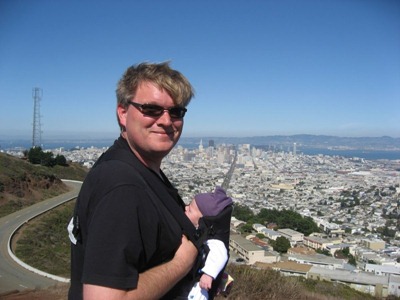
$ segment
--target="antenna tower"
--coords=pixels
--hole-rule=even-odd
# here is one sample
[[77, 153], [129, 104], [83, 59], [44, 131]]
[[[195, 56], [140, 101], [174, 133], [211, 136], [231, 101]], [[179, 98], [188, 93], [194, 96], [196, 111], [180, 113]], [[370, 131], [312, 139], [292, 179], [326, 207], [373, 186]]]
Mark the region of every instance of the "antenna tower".
[[34, 104], [33, 123], [33, 128], [32, 143], [32, 147], [40, 146], [41, 144], [41, 133], [42, 135], [41, 127], [41, 123], [40, 116], [41, 118], [40, 111], [40, 103], [42, 96], [42, 89], [37, 87], [32, 89], [32, 96], [34, 100]]

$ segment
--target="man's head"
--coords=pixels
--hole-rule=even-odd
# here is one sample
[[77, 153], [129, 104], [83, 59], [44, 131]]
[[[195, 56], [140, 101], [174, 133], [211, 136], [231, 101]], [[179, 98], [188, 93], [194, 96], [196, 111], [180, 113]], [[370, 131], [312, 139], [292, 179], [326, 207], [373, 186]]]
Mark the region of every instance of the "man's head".
[[121, 134], [127, 141], [132, 150], [145, 165], [158, 172], [158, 170], [162, 160], [169, 152], [178, 141], [183, 129], [183, 116], [185, 112], [185, 108], [193, 96], [193, 89], [187, 79], [179, 72], [171, 69], [167, 63], [155, 64], [144, 63], [128, 68], [118, 84], [117, 93], [117, 114], [118, 120], [121, 130]]
[[196, 227], [200, 218], [204, 216], [217, 216], [221, 212], [228, 206], [232, 204], [233, 202], [231, 198], [227, 196], [225, 190], [220, 187], [216, 187], [215, 191], [211, 193], [205, 193], [197, 194], [194, 198], [192, 202], [187, 206], [185, 210], [186, 214]]
[[[127, 69], [118, 83], [116, 92], [117, 98], [117, 106], [129, 107], [129, 101], [135, 100], [136, 92], [142, 83], [152, 83], [161, 90], [164, 90], [173, 99], [174, 105], [179, 106], [186, 107], [194, 95], [194, 90], [190, 83], [185, 76], [178, 71], [170, 68], [168, 61], [161, 63], [142, 63], [132, 66]], [[124, 130], [123, 126], [119, 123], [121, 130]], [[117, 114], [118, 122], [119, 120], [118, 115]]]

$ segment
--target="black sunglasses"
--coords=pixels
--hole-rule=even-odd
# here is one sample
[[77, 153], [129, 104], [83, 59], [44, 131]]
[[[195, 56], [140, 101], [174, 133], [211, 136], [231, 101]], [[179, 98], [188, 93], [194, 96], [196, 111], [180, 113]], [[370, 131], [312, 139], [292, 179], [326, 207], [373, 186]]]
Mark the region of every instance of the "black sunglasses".
[[168, 111], [169, 114], [171, 118], [175, 118], [180, 119], [184, 117], [187, 110], [186, 108], [178, 106], [176, 106], [169, 108], [165, 108], [158, 105], [152, 104], [142, 104], [131, 101], [128, 101], [128, 103], [136, 108], [143, 114], [147, 116], [154, 117], [159, 117], [165, 112], [163, 111]]

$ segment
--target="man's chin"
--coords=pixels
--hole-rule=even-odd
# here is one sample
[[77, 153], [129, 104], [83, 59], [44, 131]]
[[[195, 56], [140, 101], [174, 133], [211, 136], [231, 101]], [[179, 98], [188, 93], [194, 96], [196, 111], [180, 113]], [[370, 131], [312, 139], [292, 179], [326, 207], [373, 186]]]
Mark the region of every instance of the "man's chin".
[[166, 139], [159, 140], [154, 146], [153, 149], [154, 152], [165, 153], [166, 156], [169, 152], [170, 152], [177, 142], [177, 141], [166, 138]]
[[173, 145], [170, 147], [172, 147], [176, 144], [179, 139], [180, 135], [179, 135], [175, 133], [170, 133], [172, 134], [168, 134], [158, 135], [157, 134], [155, 143], [160, 143], [161, 146], [163, 144], [168, 145]]

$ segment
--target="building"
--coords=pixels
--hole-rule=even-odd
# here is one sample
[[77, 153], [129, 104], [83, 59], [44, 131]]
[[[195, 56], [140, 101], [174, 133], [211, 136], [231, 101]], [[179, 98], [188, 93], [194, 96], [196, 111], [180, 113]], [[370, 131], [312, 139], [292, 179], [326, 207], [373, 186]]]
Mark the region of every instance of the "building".
[[278, 232], [271, 229], [267, 228], [263, 225], [255, 223], [252, 227], [253, 227], [253, 229], [259, 233], [263, 234], [267, 238], [275, 241], [278, 237], [282, 236], [282, 234], [278, 233]]
[[385, 249], [385, 243], [383, 240], [375, 239], [364, 239], [362, 240], [361, 241], [361, 245], [362, 245], [372, 250], [378, 251], [381, 250]]
[[393, 275], [400, 276], [400, 267], [398, 267], [391, 265], [386, 265], [368, 264], [368, 262], [365, 266], [365, 271], [368, 272], [372, 273], [376, 275], [380, 275], [385, 276]]
[[266, 269], [270, 268], [274, 270], [279, 271], [282, 275], [289, 276], [301, 276], [307, 278], [308, 273], [312, 267], [311, 265], [303, 264], [298, 263], [290, 261], [281, 261], [283, 262], [271, 263], [257, 263], [256, 262], [255, 267], [262, 269]]
[[[352, 288], [361, 292], [366, 293], [379, 298], [379, 299], [387, 297], [389, 293], [388, 289], [389, 285], [389, 278], [384, 276], [379, 276], [363, 272], [353, 272], [345, 270], [335, 270], [323, 268], [317, 266], [313, 266], [308, 273], [308, 278], [315, 280], [323, 280], [345, 284]], [[397, 283], [393, 280], [393, 287]]]
[[294, 254], [288, 255], [288, 261], [294, 261], [299, 263], [312, 265], [317, 266], [323, 268], [334, 270], [337, 269], [343, 269], [344, 267], [345, 261], [341, 259], [338, 259], [327, 256], [321, 254], [309, 255], [292, 255]]
[[314, 236], [307, 236], [309, 237], [304, 237], [303, 243], [304, 245], [316, 250], [321, 250], [328, 249], [330, 245], [340, 244], [341, 240], [339, 239], [330, 239]]
[[237, 234], [231, 234], [230, 239], [229, 246], [231, 251], [238, 255], [240, 258], [244, 259], [247, 264], [254, 264], [257, 262], [276, 262], [280, 260], [280, 256], [279, 253], [271, 251], [265, 251], [263, 248], [256, 245], [250, 241]]
[[400, 297], [400, 276], [392, 275], [390, 275], [389, 278], [389, 282], [388, 291], [389, 295], [393, 295], [397, 297]]
[[336, 251], [342, 250], [346, 248], [349, 248], [349, 253], [354, 253], [354, 249], [356, 248], [356, 245], [352, 244], [342, 243], [335, 243], [333, 244], [328, 244], [325, 249], [329, 251], [332, 256], [334, 255]]
[[239, 220], [232, 216], [231, 219], [231, 230], [232, 228], [236, 231], [237, 228], [242, 225], [246, 224], [246, 222]]
[[292, 241], [296, 243], [303, 243], [304, 235], [304, 234], [294, 230], [290, 229], [279, 229], [278, 232], [279, 233], [290, 241]]

